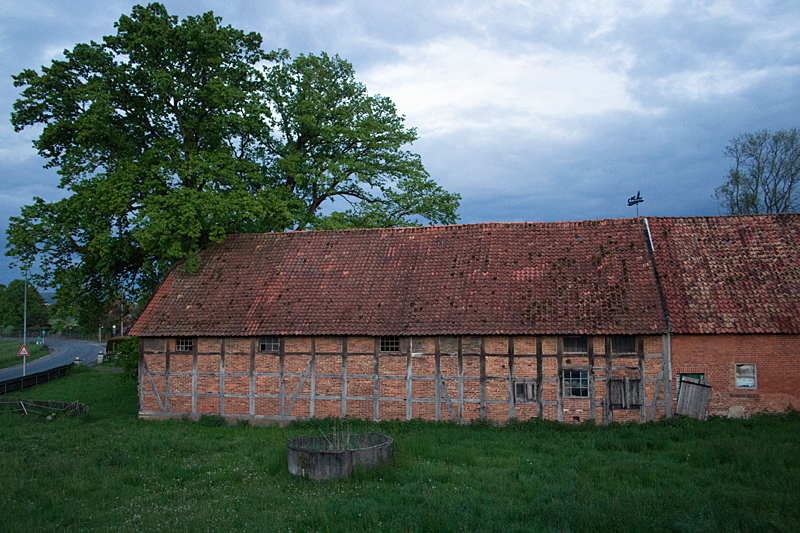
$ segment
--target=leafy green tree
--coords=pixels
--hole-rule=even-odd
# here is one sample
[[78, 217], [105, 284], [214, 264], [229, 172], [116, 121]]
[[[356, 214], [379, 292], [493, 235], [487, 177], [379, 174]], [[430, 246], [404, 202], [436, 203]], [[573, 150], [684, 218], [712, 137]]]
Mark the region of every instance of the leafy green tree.
[[733, 160], [727, 182], [716, 189], [716, 196], [721, 206], [730, 214], [747, 214], [796, 212], [800, 206], [800, 141], [797, 128], [788, 130], [781, 130], [773, 134], [765, 130], [754, 134], [748, 133], [735, 138], [725, 150], [725, 155]]
[[[210, 12], [179, 21], [160, 4], [136, 7], [114, 25], [118, 32], [99, 43], [78, 44], [40, 73], [28, 69], [13, 78], [16, 86], [25, 88], [13, 107], [12, 122], [17, 131], [36, 125], [44, 126], [33, 146], [61, 176], [60, 186], [72, 194], [56, 203], [37, 198], [9, 222], [7, 254], [28, 265], [37, 260], [42, 273], [31, 279], [39, 285], [57, 287], [57, 314], [76, 317], [85, 331], [94, 331], [111, 301], [147, 299], [172, 266], [183, 261], [188, 269], [196, 267], [198, 251], [228, 233], [276, 231], [287, 229], [406, 225], [422, 219], [446, 224], [457, 220], [458, 195], [448, 193], [431, 181], [417, 156], [401, 148], [416, 139], [416, 130], [405, 128], [389, 98], [369, 96], [346, 61], [325, 55], [291, 58], [287, 51], [263, 52], [260, 35], [230, 28]], [[318, 214], [325, 200], [349, 199], [349, 209], [326, 216]]]
[[[461, 196], [448, 193], [429, 178], [418, 155], [401, 148], [417, 140], [416, 128], [404, 128], [404, 118], [397, 115], [393, 102], [387, 97], [368, 95], [365, 85], [356, 81], [352, 65], [337, 56], [331, 57], [326, 54], [299, 56], [293, 60], [285, 50], [275, 54], [276, 64], [267, 70], [266, 94], [272, 110], [270, 123], [276, 134], [270, 140], [270, 175], [276, 184], [287, 188], [302, 204], [296, 218], [296, 229], [314, 228], [383, 227], [415, 224], [414, 217], [421, 217], [433, 223], [453, 223]], [[338, 198], [345, 200], [350, 208], [325, 216], [318, 215], [322, 203]]]
[[[0, 292], [0, 324], [6, 327], [10, 327], [14, 331], [22, 332], [24, 324], [25, 311], [25, 282], [21, 280], [14, 280]], [[27, 289], [27, 326], [29, 335], [35, 337], [37, 332], [48, 328], [49, 314], [45, 301], [34, 286], [28, 282]]]

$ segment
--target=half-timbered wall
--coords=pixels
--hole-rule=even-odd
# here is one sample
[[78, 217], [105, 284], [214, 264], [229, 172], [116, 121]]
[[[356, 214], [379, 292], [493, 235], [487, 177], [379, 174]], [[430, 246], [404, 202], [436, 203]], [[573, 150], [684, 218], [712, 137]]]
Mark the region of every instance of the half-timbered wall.
[[[612, 354], [611, 337], [587, 337], [586, 350], [578, 354], [565, 350], [563, 337], [486, 336], [401, 337], [398, 352], [381, 352], [380, 337], [343, 336], [339, 337], [280, 337], [278, 351], [260, 352], [259, 338], [192, 338], [190, 350], [177, 350], [175, 338], [140, 338], [139, 415], [144, 418], [210, 414], [265, 423], [316, 417], [354, 417], [378, 420], [397, 419], [459, 420], [487, 419], [498, 422], [539, 418], [578, 423], [592, 418], [599, 423], [650, 420], [672, 414], [672, 390], [669, 366], [669, 338], [658, 336], [636, 337], [635, 350]], [[565, 391], [564, 376], [585, 376], [585, 381]], [[607, 393], [609, 383], [618, 397], [613, 405]]]

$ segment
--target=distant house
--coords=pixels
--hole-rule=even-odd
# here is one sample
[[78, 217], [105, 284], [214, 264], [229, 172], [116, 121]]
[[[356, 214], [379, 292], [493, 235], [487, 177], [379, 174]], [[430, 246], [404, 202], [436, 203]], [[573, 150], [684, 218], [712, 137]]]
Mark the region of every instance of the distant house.
[[[799, 396], [787, 391], [800, 382], [793, 366], [788, 381], [773, 373], [778, 361], [798, 362], [798, 309], [797, 215], [757, 217], [607, 220], [552, 223], [477, 224], [433, 227], [232, 235], [202, 252], [202, 267], [191, 275], [177, 267], [168, 277], [130, 333], [140, 336], [139, 417], [162, 417], [211, 413], [254, 422], [285, 421], [307, 417], [348, 416], [377, 419], [495, 420], [542, 418], [571, 422], [641, 421], [673, 415], [677, 378], [696, 377], [712, 384], [711, 412], [739, 415], [756, 410], [783, 410]], [[735, 257], [707, 264], [714, 233], [725, 234], [738, 255], [753, 253], [746, 270], [737, 269]], [[724, 293], [742, 304], [731, 319], [714, 295], [722, 271], [740, 281], [739, 291]], [[768, 275], [763, 269], [779, 263], [756, 259], [763, 250], [775, 257], [781, 252], [781, 270]], [[735, 320], [730, 330], [721, 328], [722, 320]], [[730, 342], [749, 353], [730, 352]], [[765, 291], [775, 291], [767, 299], [755, 300]]]

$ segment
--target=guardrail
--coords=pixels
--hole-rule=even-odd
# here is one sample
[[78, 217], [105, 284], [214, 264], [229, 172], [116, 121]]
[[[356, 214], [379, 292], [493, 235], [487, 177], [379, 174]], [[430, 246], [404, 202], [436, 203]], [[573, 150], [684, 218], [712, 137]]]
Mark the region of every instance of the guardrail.
[[0, 396], [16, 391], [35, 386], [66, 375], [73, 364], [73, 363], [22, 377], [14, 378], [0, 383]]

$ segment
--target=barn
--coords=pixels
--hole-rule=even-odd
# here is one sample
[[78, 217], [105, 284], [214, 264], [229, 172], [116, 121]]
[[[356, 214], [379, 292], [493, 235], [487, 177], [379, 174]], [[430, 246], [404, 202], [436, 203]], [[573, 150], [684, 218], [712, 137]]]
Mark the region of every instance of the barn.
[[[674, 414], [678, 378], [694, 377], [712, 390], [709, 412], [731, 414], [784, 409], [798, 397], [787, 391], [798, 382], [796, 373], [787, 387], [772, 383], [776, 361], [797, 358], [797, 216], [628, 219], [543, 223], [496, 223], [427, 227], [230, 235], [201, 253], [201, 268], [191, 273], [178, 266], [164, 282], [130, 333], [140, 337], [139, 417], [146, 418], [212, 414], [263, 424], [315, 417], [344, 416], [375, 419], [492, 420], [543, 418], [568, 422], [646, 421]], [[721, 327], [729, 309], [716, 304], [715, 277], [731, 269], [741, 276], [738, 291], [723, 293], [753, 305], [738, 309], [742, 326]], [[757, 243], [766, 251], [783, 250], [758, 264], [755, 251], [748, 275], [737, 273], [736, 258]], [[719, 247], [708, 248], [724, 227], [735, 246], [726, 258]], [[759, 266], [780, 266], [768, 283]], [[746, 385], [743, 376], [757, 373], [757, 386]], [[755, 301], [766, 290], [779, 291], [766, 300]]]

